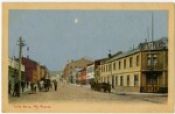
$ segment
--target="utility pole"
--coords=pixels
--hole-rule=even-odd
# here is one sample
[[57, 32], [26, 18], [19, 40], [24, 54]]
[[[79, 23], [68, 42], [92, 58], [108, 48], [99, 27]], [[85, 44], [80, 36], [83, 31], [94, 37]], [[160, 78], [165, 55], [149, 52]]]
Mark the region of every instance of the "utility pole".
[[18, 79], [17, 77], [18, 83], [18, 87], [20, 88], [16, 89], [19, 91], [17, 91], [19, 98], [21, 94], [21, 69], [22, 55], [22, 47], [25, 46], [24, 41], [23, 42], [22, 37], [20, 37], [18, 41], [18, 44], [17, 44], [19, 47], [19, 55], [18, 68]]
[[152, 43], [154, 40], [154, 15], [152, 11]]

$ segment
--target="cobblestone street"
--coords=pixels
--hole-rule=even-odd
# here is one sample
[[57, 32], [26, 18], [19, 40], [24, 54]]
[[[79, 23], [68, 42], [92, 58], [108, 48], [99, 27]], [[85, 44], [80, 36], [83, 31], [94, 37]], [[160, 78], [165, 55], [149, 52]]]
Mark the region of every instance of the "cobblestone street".
[[142, 103], [150, 103], [159, 104], [166, 103], [167, 101], [167, 96], [165, 95], [147, 94], [125, 94], [107, 93], [99, 92], [92, 90], [88, 87], [87, 86], [69, 85], [59, 85], [57, 91], [54, 91], [53, 87], [49, 92], [38, 92], [34, 94], [25, 93], [24, 92], [20, 98], [16, 97], [9, 97], [9, 102], [12, 103], [21, 103], [26, 102], [24, 103], [30, 102], [28, 103], [34, 102], [32, 103], [45, 102], [52, 102], [69, 101], [76, 101], [76, 102], [80, 101], [101, 102], [106, 101], [127, 103], [131, 103], [135, 102]]

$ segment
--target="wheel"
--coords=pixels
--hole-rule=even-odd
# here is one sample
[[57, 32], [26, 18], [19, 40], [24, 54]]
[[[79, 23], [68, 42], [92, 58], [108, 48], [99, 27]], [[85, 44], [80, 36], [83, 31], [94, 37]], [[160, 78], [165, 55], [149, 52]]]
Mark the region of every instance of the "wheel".
[[101, 92], [105, 92], [105, 89], [103, 88], [100, 89]]

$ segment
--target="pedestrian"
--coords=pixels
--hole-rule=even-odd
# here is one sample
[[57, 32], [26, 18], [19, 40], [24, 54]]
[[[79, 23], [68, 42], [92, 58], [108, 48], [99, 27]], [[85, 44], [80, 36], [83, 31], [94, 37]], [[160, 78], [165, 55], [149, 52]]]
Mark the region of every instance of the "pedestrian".
[[17, 96], [17, 93], [19, 88], [18, 83], [15, 83], [14, 87], [13, 96]]
[[55, 79], [54, 82], [55, 92], [57, 89], [57, 81]]
[[34, 84], [34, 91], [36, 94], [36, 88], [37, 90], [36, 84]]
[[39, 80], [37, 83], [39, 91], [41, 91], [41, 87], [40, 82]]
[[24, 82], [21, 82], [22, 93], [23, 92], [24, 92], [25, 85]]
[[8, 93], [11, 94], [11, 81], [9, 81], [8, 86], [8, 91], [9, 89]]

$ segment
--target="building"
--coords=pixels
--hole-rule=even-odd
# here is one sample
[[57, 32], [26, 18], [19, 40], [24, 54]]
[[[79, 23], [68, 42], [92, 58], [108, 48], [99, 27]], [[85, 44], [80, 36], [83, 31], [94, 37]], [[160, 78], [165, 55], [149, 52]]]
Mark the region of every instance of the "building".
[[87, 80], [86, 71], [86, 67], [82, 68], [78, 73], [78, 83], [83, 85], [87, 84]]
[[81, 58], [81, 59], [73, 61], [73, 60], [65, 66], [63, 75], [64, 79], [68, 80], [69, 82], [73, 83], [73, 79], [77, 79], [76, 78], [75, 76], [77, 76], [73, 73], [75, 73], [77, 69], [81, 69], [87, 66], [88, 63], [89, 65], [92, 61], [88, 59], [84, 58]]
[[22, 57], [22, 64], [25, 66], [26, 72], [25, 71], [26, 81], [32, 83], [36, 83], [41, 80], [41, 79], [46, 78], [47, 74], [48, 76], [48, 71], [46, 67], [42, 65], [41, 65], [37, 62], [33, 60], [28, 58]]
[[46, 79], [46, 78], [48, 75], [48, 70], [46, 66], [42, 65], [40, 65], [40, 79]]
[[49, 71], [49, 73], [51, 77], [50, 79], [53, 80], [59, 81], [60, 80], [62, 75], [62, 71]]
[[37, 69], [37, 65], [38, 63], [37, 62], [32, 60], [28, 58], [22, 57], [22, 64], [24, 64], [26, 70], [25, 74], [26, 78], [26, 80], [29, 84], [29, 82], [33, 82], [33, 83], [37, 81], [37, 74], [38, 76]]
[[[8, 90], [9, 94], [13, 94], [12, 93], [14, 89], [14, 84], [17, 82], [18, 78], [18, 72], [19, 64], [17, 60], [15, 59], [9, 58], [8, 61], [8, 80], [9, 92]], [[26, 80], [25, 75], [25, 69], [24, 65], [21, 64], [21, 82], [25, 83]]]
[[87, 65], [86, 70], [86, 81], [88, 85], [93, 79], [94, 81], [95, 75], [95, 63], [94, 62], [92, 63]]
[[154, 93], [161, 92], [167, 92], [168, 88], [168, 69], [167, 71], [168, 65], [168, 58], [167, 39], [165, 38], [156, 41], [140, 43], [138, 47], [135, 49], [128, 51], [129, 52], [120, 53], [114, 56], [112, 56], [105, 60], [101, 62], [100, 67], [100, 77], [99, 81], [103, 82], [110, 83], [115, 90], [119, 92], [156, 92]]
[[76, 68], [72, 71], [72, 75], [70, 81], [71, 79], [71, 83], [75, 84], [79, 82], [78, 79], [79, 73], [80, 75], [81, 68]]

